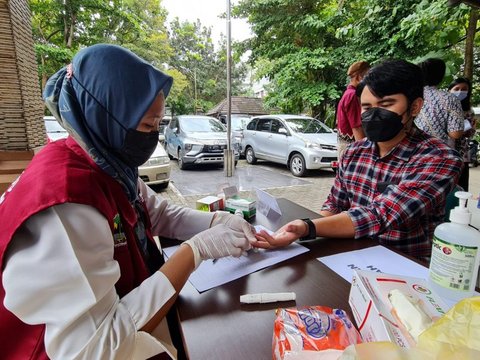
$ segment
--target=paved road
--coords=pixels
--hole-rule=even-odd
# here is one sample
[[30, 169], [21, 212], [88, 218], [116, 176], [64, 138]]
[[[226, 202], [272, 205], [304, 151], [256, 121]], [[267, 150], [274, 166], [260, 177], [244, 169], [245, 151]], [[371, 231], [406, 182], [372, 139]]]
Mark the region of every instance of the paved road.
[[[332, 185], [334, 177], [333, 171], [329, 169], [313, 171], [306, 177], [300, 178], [294, 177], [286, 167], [278, 164], [260, 161], [255, 165], [248, 165], [245, 160], [240, 160], [232, 178], [227, 178], [220, 168], [209, 168], [204, 170], [200, 168], [190, 171], [179, 171], [176, 160], [171, 160], [172, 172], [170, 186], [165, 190], [159, 193], [177, 204], [182, 204], [194, 208], [196, 200], [208, 195], [216, 195], [222, 186], [227, 184], [236, 185], [240, 189], [245, 189], [239, 193], [243, 197], [255, 197], [254, 187], [258, 187], [277, 197], [287, 198], [305, 207], [318, 212]], [[192, 188], [196, 188], [200, 185], [208, 184], [211, 190], [207, 192], [199, 190], [197, 194], [185, 194], [185, 184], [188, 180], [192, 183]], [[246, 174], [251, 174], [248, 182], [244, 181]]]
[[[207, 195], [215, 195], [222, 184], [241, 184], [240, 188], [245, 188], [240, 194], [245, 197], [255, 197], [254, 187], [259, 187], [276, 197], [286, 198], [314, 211], [318, 212], [327, 196], [333, 183], [334, 173], [330, 170], [322, 170], [312, 171], [307, 177], [301, 178], [294, 177], [285, 166], [268, 162], [259, 161], [256, 165], [248, 165], [245, 160], [240, 160], [237, 166], [238, 171], [235, 171], [233, 178], [227, 178], [219, 168], [199, 168], [189, 171], [179, 170], [176, 161], [172, 159], [172, 179], [168, 188], [159, 193], [174, 203], [188, 206], [194, 209], [196, 200]], [[470, 169], [470, 192], [477, 198], [480, 193], [480, 167]], [[480, 209], [476, 208], [476, 201], [471, 201], [469, 207], [473, 214], [473, 224], [480, 228]], [[200, 191], [196, 194], [186, 194], [185, 188], [190, 181], [192, 188], [204, 188], [208, 183], [210, 191]], [[243, 181], [246, 177], [240, 177], [246, 174], [251, 175], [247, 182]], [[260, 175], [256, 179], [255, 174], [261, 174], [261, 182]], [[268, 187], [268, 183], [277, 185]], [[288, 185], [278, 185], [280, 183]]]

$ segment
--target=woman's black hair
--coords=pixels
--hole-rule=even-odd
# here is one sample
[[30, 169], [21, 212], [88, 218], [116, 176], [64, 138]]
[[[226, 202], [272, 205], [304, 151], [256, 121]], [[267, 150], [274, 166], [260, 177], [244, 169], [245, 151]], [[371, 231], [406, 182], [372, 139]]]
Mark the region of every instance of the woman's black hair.
[[371, 92], [378, 97], [382, 98], [388, 95], [398, 94], [402, 94], [406, 96], [410, 105], [416, 98], [423, 98], [423, 90], [422, 71], [418, 66], [405, 60], [396, 59], [392, 60], [387, 60], [371, 68], [357, 88], [356, 95], [360, 96], [365, 86], [368, 86]]
[[455, 86], [459, 84], [467, 84], [468, 88], [468, 91], [467, 96], [465, 99], [461, 100], [462, 110], [467, 111], [471, 109], [471, 98], [472, 88], [470, 80], [466, 78], [460, 77], [456, 79], [448, 86], [448, 91], [449, 91]]
[[425, 86], [438, 86], [442, 81], [445, 75], [446, 68], [446, 64], [442, 59], [436, 58], [430, 58], [418, 64], [421, 69], [423, 76]]

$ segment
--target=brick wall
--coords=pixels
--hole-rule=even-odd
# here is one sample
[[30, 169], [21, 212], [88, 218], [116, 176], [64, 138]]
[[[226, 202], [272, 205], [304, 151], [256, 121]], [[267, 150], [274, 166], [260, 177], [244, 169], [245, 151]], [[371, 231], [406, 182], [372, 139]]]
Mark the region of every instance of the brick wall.
[[31, 26], [31, 15], [27, 0], [0, 0], [0, 150], [29, 150], [44, 144], [45, 140], [45, 131], [43, 121], [43, 112], [44, 106], [41, 97]]

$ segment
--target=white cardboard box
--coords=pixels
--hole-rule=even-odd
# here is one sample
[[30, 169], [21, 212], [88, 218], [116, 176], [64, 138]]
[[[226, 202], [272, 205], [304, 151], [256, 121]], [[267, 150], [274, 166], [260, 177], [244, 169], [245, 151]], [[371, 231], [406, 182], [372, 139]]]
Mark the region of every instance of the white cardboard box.
[[377, 272], [360, 270], [354, 270], [351, 288], [349, 298], [349, 302], [358, 328], [365, 342], [382, 341], [391, 341], [402, 347], [410, 347], [412, 344], [402, 330], [402, 326], [392, 314], [392, 307], [388, 298], [388, 294], [391, 290], [396, 289], [419, 300], [423, 311], [431, 318], [435, 320], [444, 315], [448, 308], [439, 297], [429, 288], [428, 284], [424, 279], [394, 275], [386, 274]]

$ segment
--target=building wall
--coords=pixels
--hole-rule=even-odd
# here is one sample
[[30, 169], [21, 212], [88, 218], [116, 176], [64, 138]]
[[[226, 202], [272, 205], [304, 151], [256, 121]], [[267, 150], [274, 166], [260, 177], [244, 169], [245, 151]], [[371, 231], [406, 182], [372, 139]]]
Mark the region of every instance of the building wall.
[[0, 150], [29, 150], [44, 144], [45, 140], [45, 131], [43, 121], [43, 105], [38, 78], [38, 74], [31, 28], [31, 15], [27, 0], [0, 0]]

